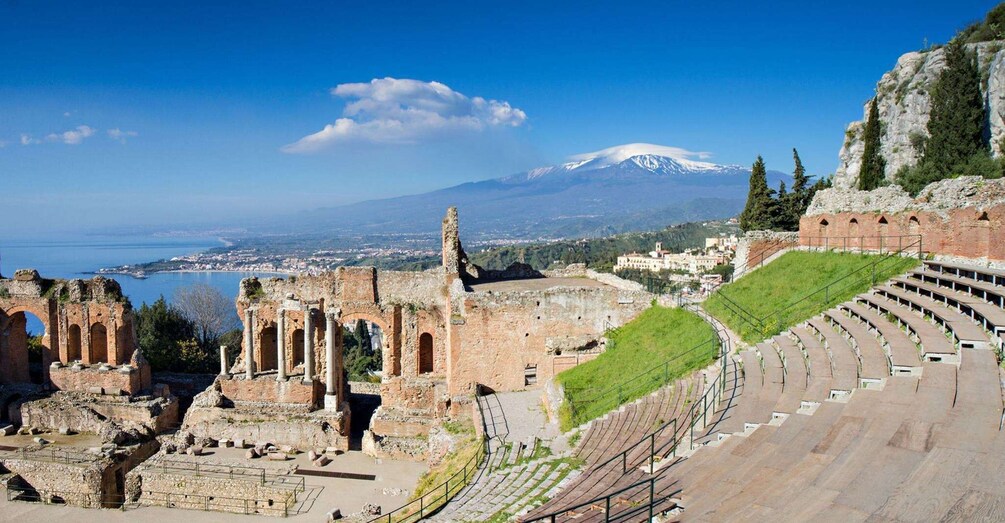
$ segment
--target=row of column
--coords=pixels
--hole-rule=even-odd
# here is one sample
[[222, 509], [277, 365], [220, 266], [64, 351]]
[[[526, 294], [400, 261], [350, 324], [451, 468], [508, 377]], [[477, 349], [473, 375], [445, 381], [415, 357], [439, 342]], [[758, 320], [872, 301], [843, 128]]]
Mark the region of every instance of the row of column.
[[[336, 313], [330, 312], [325, 314], [326, 323], [325, 336], [326, 374], [325, 379], [327, 395], [336, 395], [335, 342], [335, 329], [337, 328]], [[317, 309], [313, 308], [306, 308], [304, 319], [304, 364], [305, 372], [303, 381], [308, 384], [314, 380], [314, 352], [313, 317]], [[255, 309], [249, 308], [245, 310], [244, 334], [245, 378], [254, 379], [254, 361], [253, 357]], [[285, 334], [285, 309], [280, 308], [277, 312], [277, 362], [278, 370], [277, 381], [283, 381], [287, 380], [286, 365]], [[229, 375], [226, 347], [222, 346], [220, 350], [221, 375]]]

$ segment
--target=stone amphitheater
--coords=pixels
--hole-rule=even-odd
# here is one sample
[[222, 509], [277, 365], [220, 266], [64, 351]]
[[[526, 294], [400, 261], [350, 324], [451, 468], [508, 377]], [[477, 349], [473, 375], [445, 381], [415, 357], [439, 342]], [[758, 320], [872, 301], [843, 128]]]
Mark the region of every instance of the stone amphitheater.
[[[591, 333], [630, 320], [651, 296], [580, 268], [558, 273], [488, 278], [481, 268], [467, 266], [452, 213], [444, 223], [444, 267], [453, 267], [448, 292], [440, 292], [438, 272], [415, 275], [352, 271], [332, 275], [332, 294], [309, 298], [330, 325], [366, 310], [390, 332], [383, 383], [366, 389], [383, 402], [366, 421], [370, 448], [349, 449], [353, 391], [340, 379], [337, 330], [312, 326], [309, 307], [297, 316], [293, 297], [321, 284], [310, 279], [243, 284], [237, 303], [251, 318], [242, 357], [231, 367], [224, 357], [221, 372], [181, 421], [184, 444], [169, 423], [123, 418], [119, 445], [79, 427], [43, 437], [57, 440], [39, 445], [28, 424], [66, 424], [65, 406], [92, 413], [91, 423], [124, 417], [124, 405], [176, 415], [175, 399], [165, 386], [156, 395], [140, 354], [125, 343], [110, 360], [122, 366], [116, 374], [69, 359], [79, 342], [55, 335], [47, 387], [60, 389], [46, 398], [7, 404], [26, 421], [19, 436], [0, 438], [0, 471], [8, 494], [0, 500], [0, 520], [67, 519], [78, 521], [247, 521], [251, 514], [303, 520], [489, 522], [516, 521], [856, 521], [1005, 520], [1005, 447], [1002, 361], [1005, 327], [1005, 255], [1002, 228], [1005, 206], [1000, 200], [961, 199], [955, 208], [934, 210], [922, 200], [887, 211], [867, 207], [874, 194], [842, 192], [839, 205], [816, 206], [802, 219], [799, 235], [752, 234], [745, 239], [736, 271], [746, 279], [789, 250], [848, 250], [919, 259], [914, 268], [756, 343], [748, 343], [698, 303], [679, 303], [713, 327], [718, 352], [712, 363], [563, 434], [556, 415], [565, 395], [553, 376], [597, 356]], [[454, 443], [449, 428], [473, 425], [479, 450], [419, 496], [406, 497], [423, 468], [452, 463]], [[118, 294], [83, 287], [78, 301], [47, 298], [54, 324], [82, 310], [112, 311], [122, 301]], [[324, 348], [291, 335], [318, 364], [287, 357], [270, 317], [325, 338]], [[403, 306], [387, 296], [417, 297], [414, 281], [430, 282], [428, 295], [443, 298], [446, 313], [430, 298], [425, 307]], [[82, 371], [113, 382], [118, 395], [93, 395]], [[88, 484], [71, 498], [38, 487], [45, 481]], [[977, 181], [955, 180], [924, 193], [929, 196]], [[522, 338], [521, 353], [506, 352]], [[76, 403], [52, 403], [63, 394]], [[184, 432], [198, 421], [203, 432]], [[572, 337], [562, 325], [580, 326]], [[1001, 190], [1005, 182], [981, 182]], [[21, 304], [6, 310], [15, 319]], [[61, 446], [63, 437], [83, 440]]]

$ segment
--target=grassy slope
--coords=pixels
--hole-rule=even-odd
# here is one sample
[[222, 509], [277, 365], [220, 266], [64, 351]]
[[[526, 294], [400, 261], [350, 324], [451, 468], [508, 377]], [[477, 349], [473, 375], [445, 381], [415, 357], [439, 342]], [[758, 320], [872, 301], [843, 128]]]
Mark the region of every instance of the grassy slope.
[[[709, 364], [717, 353], [718, 345], [709, 341], [715, 337], [711, 327], [695, 314], [682, 309], [654, 306], [644, 312], [633, 321], [609, 333], [608, 349], [596, 359], [560, 373], [556, 379], [565, 387], [566, 397], [561, 418], [563, 431], [600, 416], [622, 404], [648, 394], [663, 384]], [[618, 384], [623, 384], [619, 398]], [[700, 349], [690, 350], [705, 342]], [[640, 374], [641, 378], [630, 381]]]
[[[791, 251], [747, 276], [722, 288], [705, 302], [704, 308], [742, 336], [745, 341], [752, 343], [760, 341], [869, 289], [871, 285], [872, 270], [865, 270], [834, 285], [828, 293], [819, 293], [778, 315], [783, 309], [841, 277], [869, 264], [881, 256], [849, 253]], [[917, 265], [918, 261], [912, 257], [886, 260], [876, 267], [876, 282], [882, 282]], [[754, 316], [765, 320], [764, 331], [750, 325], [727, 308], [720, 292], [737, 303]]]

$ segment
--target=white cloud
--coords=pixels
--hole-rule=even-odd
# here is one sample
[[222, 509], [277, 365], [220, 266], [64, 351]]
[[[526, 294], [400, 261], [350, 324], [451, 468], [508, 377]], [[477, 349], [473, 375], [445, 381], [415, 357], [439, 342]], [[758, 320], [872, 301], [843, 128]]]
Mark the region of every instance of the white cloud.
[[[85, 139], [95, 134], [96, 130], [86, 125], [81, 125], [72, 130], [59, 133], [52, 133], [46, 136], [46, 140], [50, 142], [61, 142], [65, 144], [74, 145], [80, 144]], [[24, 143], [23, 138], [21, 143]]]
[[32, 145], [41, 143], [41, 141], [37, 139], [32, 138], [31, 135], [22, 133], [20, 136], [20, 141], [21, 145]]
[[124, 144], [128, 140], [126, 139], [138, 136], [138, 134], [136, 131], [123, 131], [117, 128], [107, 130], [107, 133], [110, 138]]
[[504, 101], [488, 100], [481, 97], [468, 97], [441, 83], [388, 77], [364, 83], [340, 84], [331, 90], [331, 95], [351, 101], [343, 109], [343, 116], [316, 133], [304, 137], [296, 142], [282, 147], [283, 152], [294, 153], [314, 152], [338, 143], [357, 142], [395, 144], [412, 144], [451, 133], [477, 132], [489, 127], [519, 127], [527, 121], [526, 113]]

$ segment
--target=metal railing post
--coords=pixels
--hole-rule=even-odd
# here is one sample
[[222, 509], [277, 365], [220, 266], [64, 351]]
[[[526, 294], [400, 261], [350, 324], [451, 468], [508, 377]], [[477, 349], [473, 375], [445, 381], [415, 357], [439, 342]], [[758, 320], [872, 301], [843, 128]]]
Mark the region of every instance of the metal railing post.
[[648, 516], [648, 521], [652, 521], [653, 517], [654, 504], [655, 500], [655, 478], [650, 479], [650, 493]]

